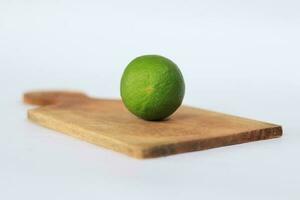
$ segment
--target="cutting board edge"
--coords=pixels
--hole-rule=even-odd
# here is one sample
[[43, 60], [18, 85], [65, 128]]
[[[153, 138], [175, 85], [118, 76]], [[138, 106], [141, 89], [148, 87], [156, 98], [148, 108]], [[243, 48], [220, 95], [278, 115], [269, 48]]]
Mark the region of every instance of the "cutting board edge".
[[[168, 143], [157, 145], [151, 145], [144, 147], [136, 145], [131, 145], [118, 140], [112, 140], [112, 138], [106, 139], [102, 137], [101, 139], [94, 137], [86, 137], [86, 134], [89, 130], [84, 129], [83, 131], [81, 127], [72, 127], [77, 129], [79, 128], [78, 132], [73, 129], [69, 129], [64, 122], [62, 127], [58, 124], [62, 123], [59, 120], [51, 119], [56, 121], [51, 127], [51, 120], [49, 120], [49, 115], [44, 116], [39, 110], [39, 108], [34, 109], [28, 110], [28, 119], [34, 122], [47, 128], [61, 132], [65, 134], [92, 144], [106, 148], [114, 151], [123, 153], [129, 156], [140, 159], [154, 158], [159, 157], [173, 155], [177, 154], [202, 150], [238, 144], [281, 137], [283, 132], [282, 127], [278, 125], [270, 124], [270, 127], [265, 128], [252, 131], [237, 133], [230, 135], [222, 137], [205, 139], [181, 141], [177, 143]], [[81, 137], [79, 133], [83, 133], [84, 132], [85, 136]]]

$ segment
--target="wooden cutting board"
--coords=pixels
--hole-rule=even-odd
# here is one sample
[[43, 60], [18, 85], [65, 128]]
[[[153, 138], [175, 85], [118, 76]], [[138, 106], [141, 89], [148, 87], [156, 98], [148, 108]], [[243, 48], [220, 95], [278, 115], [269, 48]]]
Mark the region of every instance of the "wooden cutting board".
[[186, 106], [181, 106], [176, 113], [172, 115], [170, 119], [157, 122], [145, 121], [137, 118], [127, 111], [120, 100], [112, 100], [91, 98], [81, 93], [71, 92], [61, 92], [54, 91], [50, 92], [32, 92], [24, 94], [24, 101], [27, 103], [42, 106], [28, 111], [28, 118], [34, 122], [41, 125], [94, 144], [123, 153], [138, 158], [149, 158], [194, 151], [202, 150], [211, 148], [279, 137], [283, 134], [281, 126], [277, 125], [220, 113]]

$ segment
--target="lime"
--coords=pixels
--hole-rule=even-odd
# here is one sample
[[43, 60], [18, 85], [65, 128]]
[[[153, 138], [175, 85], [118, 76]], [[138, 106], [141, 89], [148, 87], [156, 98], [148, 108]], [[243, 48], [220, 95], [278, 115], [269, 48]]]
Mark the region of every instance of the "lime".
[[140, 118], [147, 120], [161, 120], [166, 118], [176, 111], [181, 104], [184, 96], [185, 86], [183, 77], [179, 69], [175, 63], [164, 57], [157, 55], [145, 55], [136, 58], [129, 63], [122, 76], [120, 89], [123, 102], [129, 111]]

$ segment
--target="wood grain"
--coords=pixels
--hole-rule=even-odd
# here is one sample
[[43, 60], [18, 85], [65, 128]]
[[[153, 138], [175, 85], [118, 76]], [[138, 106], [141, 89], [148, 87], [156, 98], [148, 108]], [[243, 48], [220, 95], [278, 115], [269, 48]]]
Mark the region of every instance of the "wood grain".
[[94, 144], [123, 153], [138, 158], [149, 158], [200, 150], [242, 143], [279, 137], [283, 134], [281, 126], [277, 125], [220, 113], [186, 106], [181, 106], [175, 114], [169, 120], [155, 122], [151, 121], [145, 121], [137, 118], [128, 112], [120, 100], [99, 99], [91, 98], [81, 93], [73, 92], [67, 92], [54, 91], [50, 92], [32, 92], [24, 94], [24, 102], [42, 106], [28, 111], [28, 118], [34, 122], [41, 125]]

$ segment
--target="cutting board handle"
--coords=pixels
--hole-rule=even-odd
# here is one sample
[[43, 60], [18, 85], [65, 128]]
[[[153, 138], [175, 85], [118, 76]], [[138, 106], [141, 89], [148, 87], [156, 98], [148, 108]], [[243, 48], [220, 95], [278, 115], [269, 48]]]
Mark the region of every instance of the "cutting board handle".
[[25, 93], [23, 98], [24, 102], [29, 104], [43, 106], [61, 103], [65, 102], [76, 101], [81, 101], [88, 98], [89, 97], [84, 94], [79, 92], [63, 91], [32, 91], [34, 92], [29, 92]]

